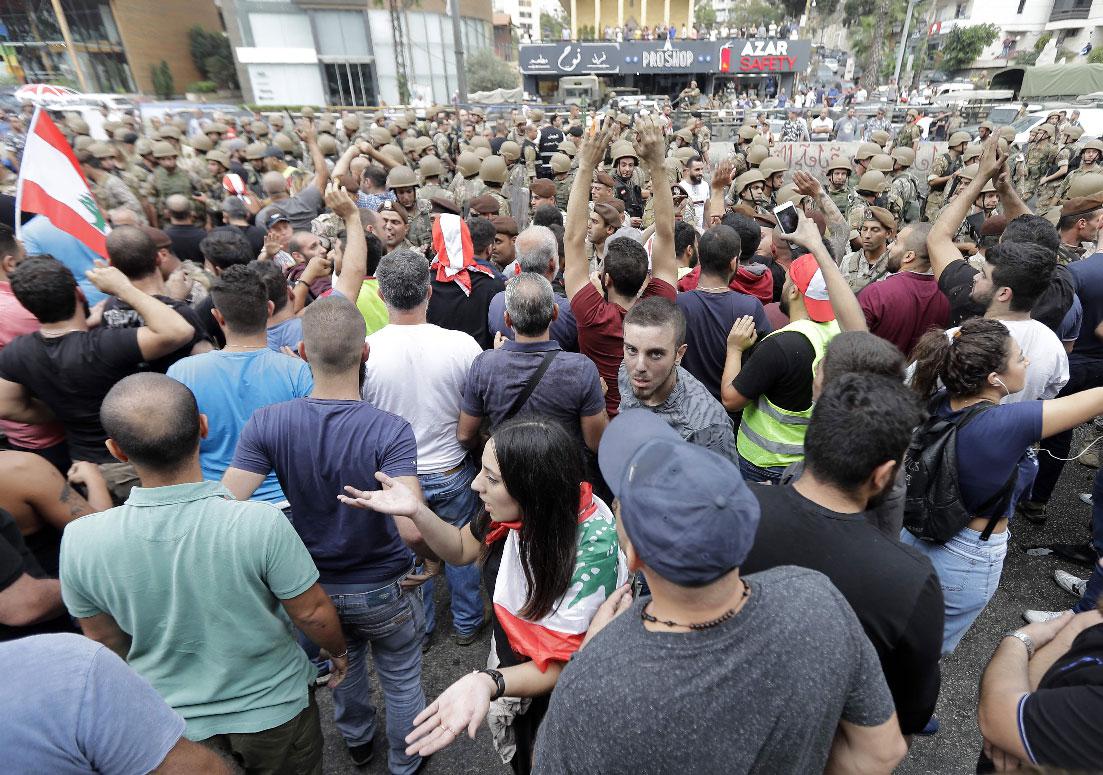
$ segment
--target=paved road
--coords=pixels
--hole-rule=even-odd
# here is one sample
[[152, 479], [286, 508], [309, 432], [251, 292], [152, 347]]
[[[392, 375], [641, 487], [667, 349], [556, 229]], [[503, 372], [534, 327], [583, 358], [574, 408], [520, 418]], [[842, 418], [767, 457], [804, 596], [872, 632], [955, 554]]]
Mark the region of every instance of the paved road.
[[[937, 711], [942, 729], [934, 738], [918, 738], [897, 772], [903, 775], [973, 773], [981, 742], [975, 715], [980, 674], [1003, 632], [1022, 624], [1021, 612], [1029, 607], [1053, 610], [1071, 605], [1074, 600], [1052, 582], [1052, 569], [1059, 567], [1086, 577], [1086, 569], [1050, 557], [1034, 558], [1023, 553], [1025, 549], [1038, 544], [1084, 540], [1090, 509], [1078, 500], [1076, 493], [1090, 491], [1094, 471], [1077, 464], [1068, 464], [1053, 500], [1047, 525], [1040, 528], [1023, 522], [1014, 528], [1000, 587], [993, 600], [965, 637], [957, 651], [943, 662], [942, 689]], [[423, 676], [428, 698], [432, 699], [459, 676], [483, 664], [489, 648], [489, 637], [465, 649], [440, 636], [426, 658]], [[473, 743], [465, 737], [431, 759], [423, 772], [442, 775], [497, 774], [511, 771], [498, 760], [484, 729]], [[324, 770], [327, 775], [386, 774], [385, 749], [377, 732], [376, 759], [362, 770], [353, 766], [334, 724], [328, 690], [319, 691], [326, 742]], [[443, 600], [438, 593], [438, 631], [445, 632], [451, 621]], [[1073, 450], [1082, 448], [1078, 439]]]

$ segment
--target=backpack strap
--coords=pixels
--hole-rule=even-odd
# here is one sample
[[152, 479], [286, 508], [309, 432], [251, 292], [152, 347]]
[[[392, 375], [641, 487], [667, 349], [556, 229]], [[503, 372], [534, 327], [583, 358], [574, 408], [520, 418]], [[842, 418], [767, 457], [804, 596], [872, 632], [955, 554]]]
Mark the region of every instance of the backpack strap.
[[501, 422], [505, 422], [515, 416], [525, 404], [539, 383], [560, 350], [554, 349], [545, 352], [541, 363], [538, 368], [525, 384], [523, 389], [513, 404], [503, 417]]
[[[1008, 481], [983, 503], [978, 506], [977, 511], [981, 512], [995, 507], [1007, 494], [1008, 490], [1014, 486], [1018, 476], [1018, 465], [1012, 469]], [[967, 412], [957, 425], [959, 431], [980, 414], [996, 405], [991, 402], [983, 401], [969, 407]], [[1003, 517], [997, 514], [990, 517], [980, 537], [981, 542], [989, 540], [997, 524]]]

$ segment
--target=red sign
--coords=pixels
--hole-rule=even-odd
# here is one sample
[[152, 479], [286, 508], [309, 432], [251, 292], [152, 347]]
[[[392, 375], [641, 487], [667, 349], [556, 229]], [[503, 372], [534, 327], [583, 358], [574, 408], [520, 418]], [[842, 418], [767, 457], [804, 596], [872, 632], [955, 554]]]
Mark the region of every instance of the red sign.
[[731, 45], [722, 46], [719, 53], [719, 71], [751, 73], [762, 72], [793, 72], [796, 68], [797, 58], [788, 54], [788, 43], [784, 41], [748, 41], [742, 50], [733, 68], [733, 54]]

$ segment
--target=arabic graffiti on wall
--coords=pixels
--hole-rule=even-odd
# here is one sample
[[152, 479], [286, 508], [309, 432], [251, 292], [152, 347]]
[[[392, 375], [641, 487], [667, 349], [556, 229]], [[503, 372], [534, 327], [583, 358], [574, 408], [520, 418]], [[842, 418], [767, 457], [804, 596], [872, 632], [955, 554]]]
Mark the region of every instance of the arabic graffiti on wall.
[[[776, 156], [788, 164], [790, 171], [803, 170], [822, 179], [826, 177], [826, 167], [836, 155], [850, 159], [858, 151], [859, 142], [798, 142], [796, 143], [777, 143], [771, 149], [771, 155]], [[909, 169], [912, 175], [924, 183], [937, 155], [946, 150], [946, 143], [920, 143], [914, 164]]]

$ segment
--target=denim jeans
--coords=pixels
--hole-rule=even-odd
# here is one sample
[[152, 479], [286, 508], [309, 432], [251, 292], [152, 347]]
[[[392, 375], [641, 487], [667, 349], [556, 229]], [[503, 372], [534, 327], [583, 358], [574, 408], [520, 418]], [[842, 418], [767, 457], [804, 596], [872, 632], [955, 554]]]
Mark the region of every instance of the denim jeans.
[[[449, 474], [420, 474], [418, 478], [427, 504], [432, 511], [443, 520], [459, 528], [467, 524], [477, 512], [479, 503], [477, 494], [470, 487], [477, 473], [474, 465], [468, 458], [460, 470]], [[483, 606], [480, 570], [477, 564], [464, 566], [444, 565], [444, 573], [451, 591], [451, 602], [454, 630], [461, 635], [467, 635], [478, 629], [483, 624]], [[435, 622], [433, 580], [422, 585], [425, 609], [426, 635], [434, 630]]]
[[375, 734], [375, 710], [371, 701], [371, 687], [367, 667], [367, 653], [370, 648], [386, 704], [386, 730], [389, 747], [389, 771], [397, 775], [409, 775], [419, 767], [422, 757], [406, 755], [405, 736], [413, 729], [413, 719], [427, 706], [421, 680], [422, 657], [420, 645], [424, 632], [423, 611], [419, 594], [401, 591], [397, 582], [381, 587], [374, 585], [329, 584], [324, 586], [336, 608], [348, 646], [348, 671], [345, 679], [333, 692], [335, 723], [348, 745], [355, 746], [369, 743]]
[[980, 541], [980, 532], [965, 527], [943, 545], [918, 539], [905, 529], [901, 531], [900, 540], [924, 553], [930, 560], [938, 575], [944, 598], [944, 630], [942, 651], [944, 655], [953, 652], [963, 636], [994, 595], [1001, 576], [1010, 532], [993, 533], [987, 541]]
[[1092, 492], [1093, 497], [1092, 514], [1092, 532], [1091, 543], [1099, 561], [1093, 566], [1083, 597], [1074, 605], [1072, 610], [1077, 613], [1087, 612], [1095, 609], [1103, 589], [1103, 531], [1103, 468], [1099, 468], [1095, 477]]
[[749, 483], [761, 483], [778, 484], [784, 471], [786, 467], [760, 467], [739, 456], [739, 468], [745, 481]]

